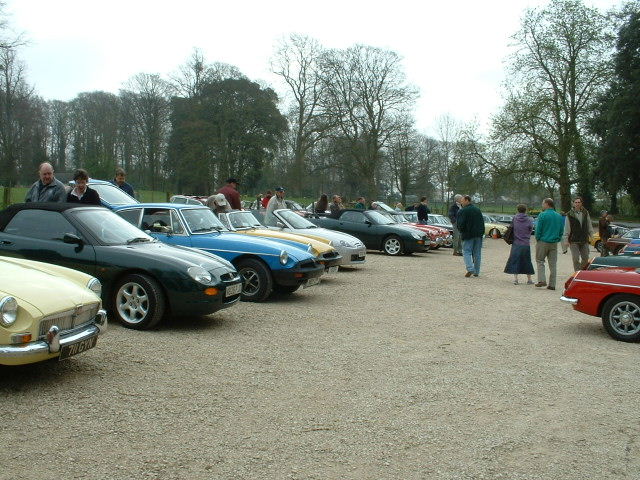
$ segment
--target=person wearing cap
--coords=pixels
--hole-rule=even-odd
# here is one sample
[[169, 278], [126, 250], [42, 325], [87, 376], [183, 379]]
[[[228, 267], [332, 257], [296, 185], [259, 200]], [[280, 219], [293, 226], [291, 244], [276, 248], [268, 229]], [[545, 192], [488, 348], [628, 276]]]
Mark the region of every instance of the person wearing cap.
[[282, 187], [275, 187], [275, 194], [269, 201], [267, 205], [265, 216], [265, 225], [270, 226], [274, 226], [277, 224], [277, 220], [273, 213], [276, 209], [286, 209], [287, 207], [284, 199], [285, 193], [285, 189]]
[[217, 193], [212, 195], [207, 199], [206, 204], [213, 212], [217, 214], [220, 213], [224, 213], [230, 211], [231, 209], [226, 199], [225, 195], [221, 193]]
[[609, 256], [609, 251], [606, 245], [607, 242], [610, 237], [611, 227], [610, 228], [611, 217], [606, 210], [602, 210], [601, 215], [599, 219], [598, 226], [599, 234], [601, 242], [601, 256]]
[[231, 178], [227, 179], [225, 186], [219, 189], [216, 193], [223, 194], [227, 201], [231, 209], [237, 210], [241, 210], [242, 208], [240, 197], [240, 195], [237, 189], [240, 182], [235, 178]]

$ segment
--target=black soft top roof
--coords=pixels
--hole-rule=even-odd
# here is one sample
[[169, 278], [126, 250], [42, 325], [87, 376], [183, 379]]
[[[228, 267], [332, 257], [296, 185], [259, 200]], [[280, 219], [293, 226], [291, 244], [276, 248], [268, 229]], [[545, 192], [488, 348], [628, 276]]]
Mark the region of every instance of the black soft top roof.
[[99, 206], [93, 205], [84, 205], [77, 203], [42, 202], [31, 202], [27, 203], [17, 203], [9, 206], [0, 212], [0, 230], [3, 230], [9, 221], [19, 212], [23, 210], [42, 210], [62, 212], [70, 209], [103, 208]]

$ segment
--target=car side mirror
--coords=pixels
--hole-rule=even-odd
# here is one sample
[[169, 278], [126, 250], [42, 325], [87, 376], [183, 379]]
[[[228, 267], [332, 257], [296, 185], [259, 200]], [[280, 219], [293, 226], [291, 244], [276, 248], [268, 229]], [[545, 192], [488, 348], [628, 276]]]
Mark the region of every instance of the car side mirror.
[[63, 242], [68, 244], [72, 244], [83, 245], [84, 242], [81, 238], [74, 234], [69, 233], [65, 233], [63, 237]]
[[372, 224], [372, 222], [368, 220], [364, 220], [366, 221], [364, 223], [369, 226], [373, 225]]

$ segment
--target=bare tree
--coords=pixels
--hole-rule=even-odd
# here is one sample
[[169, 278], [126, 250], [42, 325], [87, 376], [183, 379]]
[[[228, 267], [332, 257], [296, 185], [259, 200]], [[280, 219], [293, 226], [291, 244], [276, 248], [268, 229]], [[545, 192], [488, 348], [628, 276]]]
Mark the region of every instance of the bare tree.
[[318, 70], [318, 61], [323, 51], [321, 46], [316, 40], [301, 35], [293, 34], [280, 44], [271, 62], [272, 71], [283, 79], [287, 86], [292, 100], [289, 110], [292, 164], [291, 178], [293, 182], [293, 191], [301, 194], [305, 183], [306, 160], [307, 154], [317, 142], [326, 136], [331, 126], [330, 118], [322, 108], [323, 84], [321, 76]]
[[17, 178], [19, 159], [19, 148], [21, 127], [19, 119], [19, 109], [27, 104], [33, 96], [33, 91], [27, 84], [24, 77], [24, 66], [17, 58], [15, 48], [0, 48], [0, 180], [4, 185], [11, 186], [15, 184]]
[[237, 79], [244, 78], [244, 75], [234, 66], [219, 62], [211, 64], [207, 63], [201, 50], [195, 48], [186, 63], [179, 67], [177, 72], [170, 76], [170, 83], [173, 88], [173, 93], [178, 96], [189, 98], [194, 97], [201, 93], [203, 86], [213, 81], [217, 81], [229, 78]]
[[148, 185], [154, 190], [159, 186], [158, 182], [165, 159], [170, 127], [169, 117], [170, 113], [169, 97], [170, 91], [170, 85], [156, 74], [137, 74], [125, 84], [125, 89], [121, 91], [120, 96], [131, 110], [133, 131], [133, 148], [137, 161], [138, 172], [142, 172], [143, 182]]
[[402, 119], [417, 96], [416, 90], [407, 84], [402, 70], [400, 57], [394, 52], [368, 46], [358, 45], [345, 50], [332, 50], [324, 52], [321, 62], [323, 86], [326, 92], [322, 105], [336, 125], [336, 136], [342, 138], [348, 146], [348, 152], [353, 169], [361, 178], [368, 198], [375, 198], [378, 194], [378, 175], [383, 159], [382, 150], [387, 145], [392, 135], [403, 127]]

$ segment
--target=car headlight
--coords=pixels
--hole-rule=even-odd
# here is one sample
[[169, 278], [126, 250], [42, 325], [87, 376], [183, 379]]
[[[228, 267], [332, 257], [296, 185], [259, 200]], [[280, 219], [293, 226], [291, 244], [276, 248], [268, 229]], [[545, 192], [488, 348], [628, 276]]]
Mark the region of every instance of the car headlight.
[[100, 281], [96, 278], [91, 278], [87, 284], [87, 288], [94, 292], [96, 295], [100, 297], [102, 292], [102, 286]]
[[280, 253], [279, 258], [279, 260], [282, 265], [286, 265], [286, 264], [288, 261], [288, 254], [286, 251], [282, 250]]
[[211, 274], [201, 266], [193, 266], [188, 268], [188, 274], [196, 281], [203, 284], [208, 284], [211, 282], [212, 278]]
[[11, 296], [6, 296], [0, 300], [0, 324], [6, 327], [10, 326], [16, 321], [17, 317], [18, 304], [15, 298]]
[[352, 248], [354, 247], [348, 242], [344, 240], [340, 240], [340, 245], [345, 247]]
[[415, 239], [419, 240], [423, 238], [423, 237], [424, 236], [417, 232], [411, 232], [412, 237]]

